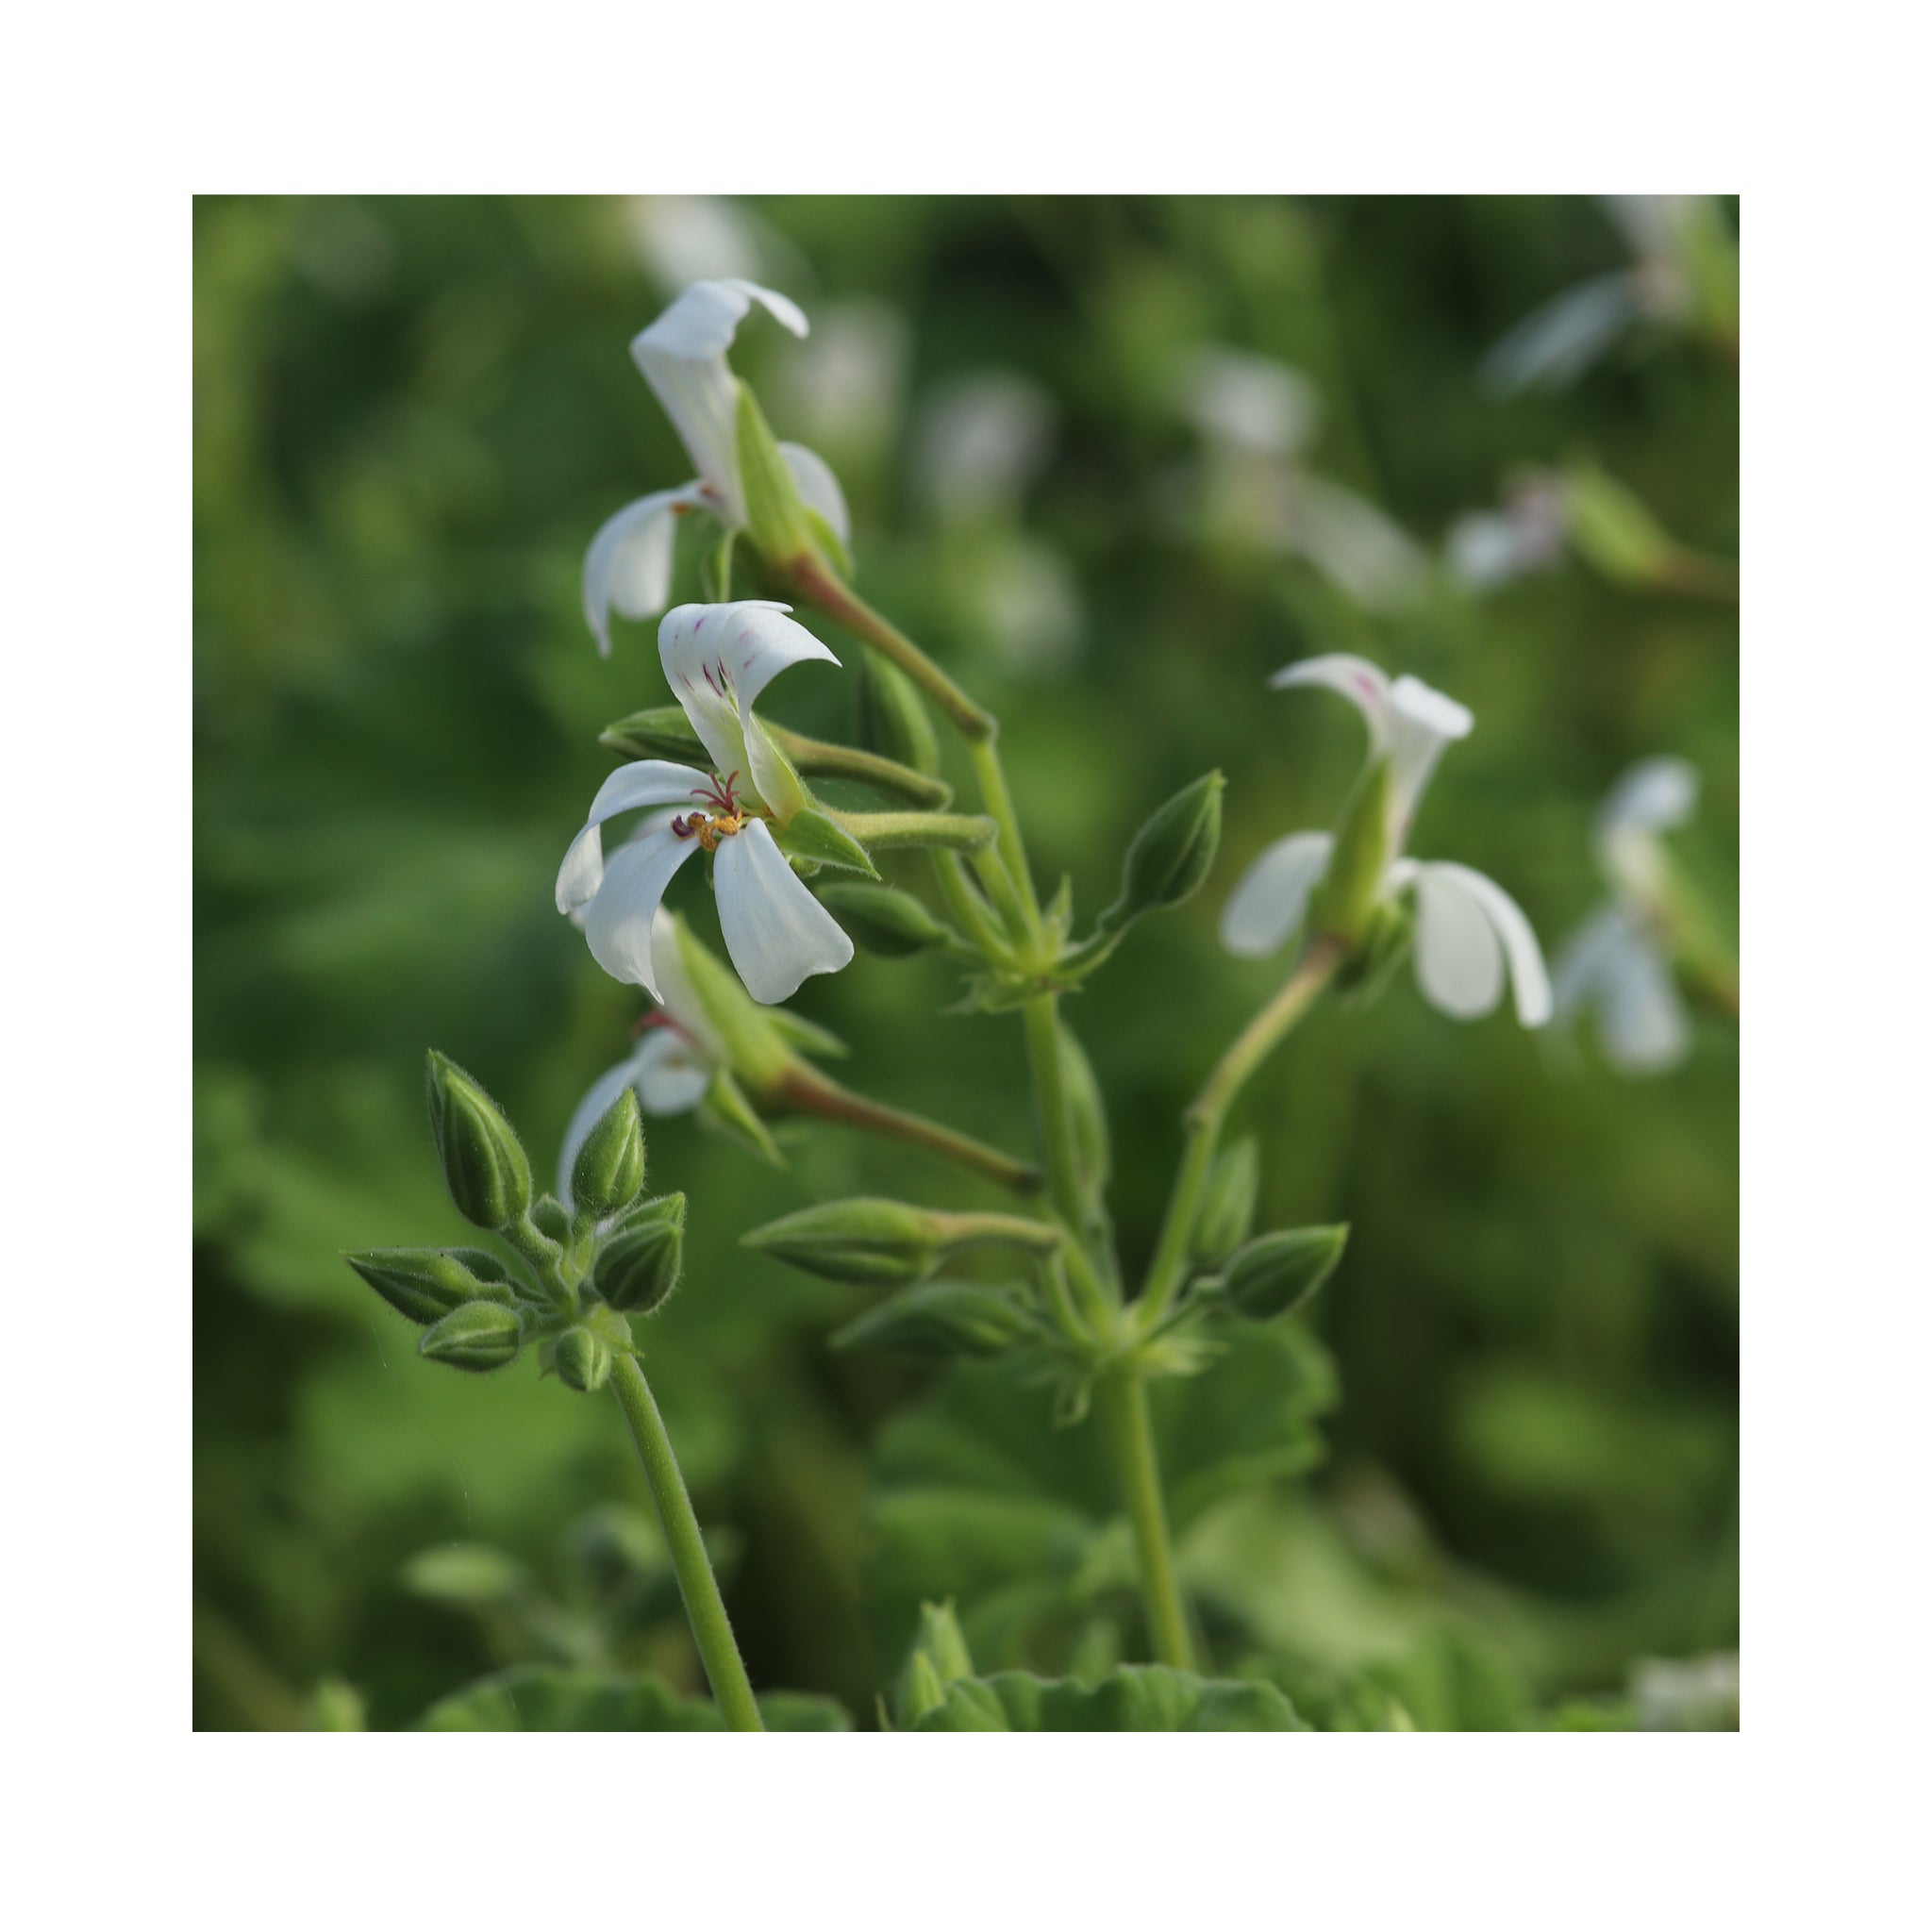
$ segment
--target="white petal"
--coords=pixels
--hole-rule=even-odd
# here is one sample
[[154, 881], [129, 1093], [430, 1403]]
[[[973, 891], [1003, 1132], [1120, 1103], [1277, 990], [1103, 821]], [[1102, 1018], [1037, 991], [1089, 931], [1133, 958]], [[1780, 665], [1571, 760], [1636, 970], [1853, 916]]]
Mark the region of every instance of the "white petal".
[[802, 310], [785, 295], [741, 277], [702, 280], [685, 290], [632, 343], [634, 356], [641, 348], [692, 360], [724, 356], [732, 342], [738, 326], [755, 304], [760, 304], [797, 338], [808, 335], [809, 325]]
[[1616, 974], [1622, 954], [1637, 936], [1627, 913], [1616, 904], [1606, 904], [1598, 907], [1560, 946], [1552, 972], [1555, 1015], [1560, 1022], [1571, 1023]]
[[1457, 1019], [1471, 1019], [1491, 1012], [1501, 998], [1505, 982], [1505, 962], [1498, 936], [1479, 902], [1447, 868], [1424, 863], [1418, 870], [1415, 958], [1418, 980], [1427, 999], [1441, 1010]]
[[652, 958], [658, 983], [658, 1001], [675, 1026], [715, 1060], [727, 1058], [725, 1046], [715, 1029], [688, 970], [684, 955], [682, 927], [677, 918], [660, 906], [652, 924]]
[[1302, 832], [1288, 836], [1265, 848], [1249, 867], [1224, 907], [1221, 924], [1221, 937], [1226, 950], [1246, 957], [1263, 957], [1275, 951], [1301, 925], [1311, 891], [1327, 867], [1333, 841], [1325, 832]]
[[[1418, 887], [1420, 906], [1433, 884], [1440, 903], [1443, 887], [1459, 891], [1486, 918], [1507, 958], [1519, 1021], [1526, 1027], [1540, 1027], [1551, 1018], [1554, 998], [1541, 947], [1526, 918], [1511, 897], [1486, 876], [1469, 868], [1450, 862], [1434, 862], [1422, 866]], [[1501, 989], [1499, 984], [1485, 1002], [1474, 1011], [1488, 1011], [1494, 1005]], [[1424, 941], [1419, 917], [1418, 969], [1423, 970]], [[1446, 1011], [1455, 1009], [1439, 1000]]]
[[582, 573], [583, 608], [602, 656], [610, 655], [609, 623], [612, 610], [634, 621], [656, 616], [665, 608], [670, 594], [675, 530], [681, 511], [701, 500], [695, 484], [653, 493], [622, 508], [600, 527], [587, 551]]
[[1340, 692], [1358, 707], [1368, 724], [1372, 739], [1378, 749], [1387, 740], [1390, 682], [1381, 669], [1366, 659], [1348, 654], [1328, 654], [1307, 658], [1275, 673], [1269, 680], [1271, 688], [1279, 690], [1307, 685], [1324, 686]]
[[790, 470], [805, 505], [824, 518], [842, 544], [850, 544], [850, 518], [843, 492], [830, 465], [811, 449], [797, 443], [780, 442], [777, 446]]
[[1659, 1073], [1680, 1063], [1690, 1046], [1689, 1019], [1666, 959], [1653, 942], [1633, 928], [1633, 943], [1623, 953], [1602, 989], [1601, 1031], [1605, 1054], [1619, 1069], [1631, 1074]]
[[1391, 808], [1399, 834], [1405, 830], [1446, 745], [1466, 737], [1474, 726], [1473, 714], [1463, 706], [1411, 675], [1403, 675], [1391, 688], [1388, 711]]
[[1534, 387], [1556, 389], [1567, 386], [1599, 357], [1639, 313], [1638, 286], [1630, 275], [1621, 272], [1572, 287], [1531, 313], [1490, 351], [1481, 367], [1482, 380], [1495, 392], [1507, 395]]
[[853, 958], [853, 943], [791, 870], [761, 821], [753, 820], [738, 835], [720, 841], [714, 877], [721, 925], [731, 960], [755, 1000], [774, 1005], [788, 998], [809, 974], [841, 970]]
[[702, 1103], [714, 1078], [712, 1062], [697, 1051], [691, 1041], [671, 1028], [659, 1027], [650, 1030], [635, 1063], [637, 1090], [644, 1111], [655, 1116], [669, 1116], [690, 1111]]
[[1599, 839], [1611, 839], [1628, 831], [1660, 832], [1677, 828], [1690, 817], [1697, 800], [1699, 782], [1697, 770], [1681, 758], [1661, 756], [1645, 758], [1628, 769], [1614, 785], [1599, 809], [1595, 826]]
[[720, 605], [683, 605], [667, 613], [659, 626], [659, 654], [668, 681], [713, 758], [718, 774], [727, 777], [734, 772], [755, 784], [742, 720], [772, 678], [792, 664], [812, 659], [840, 662], [828, 648], [787, 614], [790, 607], [761, 600]]
[[608, 861], [601, 886], [585, 912], [585, 933], [593, 956], [606, 972], [622, 981], [642, 985], [657, 998], [659, 988], [654, 971], [650, 941], [654, 916], [674, 874], [701, 846], [695, 838], [681, 839], [668, 829], [650, 838], [628, 842]]
[[633, 1056], [599, 1075], [575, 1108], [565, 1131], [559, 1156], [558, 1194], [567, 1207], [573, 1205], [570, 1188], [571, 1177], [576, 1157], [592, 1129], [633, 1081], [637, 1072], [637, 1056]]
[[1426, 583], [1425, 555], [1411, 537], [1375, 506], [1350, 491], [1317, 478], [1304, 477], [1300, 481], [1294, 513], [1287, 533], [1295, 549], [1360, 603], [1376, 609], [1391, 608], [1413, 598]]
[[691, 804], [695, 791], [708, 786], [708, 776], [687, 766], [665, 760], [639, 760], [622, 766], [609, 774], [596, 793], [585, 824], [569, 847], [557, 878], [556, 902], [559, 912], [570, 913], [596, 894], [605, 874], [600, 827], [607, 820], [623, 812], [652, 805]]

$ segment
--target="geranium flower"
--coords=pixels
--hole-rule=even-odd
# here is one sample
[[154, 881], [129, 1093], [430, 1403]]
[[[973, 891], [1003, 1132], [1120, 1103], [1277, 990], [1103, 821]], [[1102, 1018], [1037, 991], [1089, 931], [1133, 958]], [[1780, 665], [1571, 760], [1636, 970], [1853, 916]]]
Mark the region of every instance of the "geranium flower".
[[[1540, 1026], [1551, 1017], [1552, 991], [1535, 933], [1514, 900], [1488, 877], [1457, 863], [1409, 858], [1403, 852], [1417, 806], [1444, 748], [1468, 734], [1474, 721], [1466, 708], [1409, 675], [1391, 681], [1379, 668], [1359, 658], [1339, 654], [1311, 658], [1274, 675], [1273, 688], [1323, 685], [1349, 697], [1369, 723], [1372, 761], [1386, 760], [1388, 780], [1377, 896], [1385, 900], [1413, 895], [1417, 978], [1426, 998], [1454, 1018], [1474, 1018], [1493, 1010], [1509, 980], [1519, 1019], [1526, 1026]], [[1328, 874], [1337, 841], [1329, 832], [1299, 832], [1263, 849], [1224, 908], [1221, 938], [1229, 951], [1255, 958], [1274, 953], [1302, 926], [1315, 891]]]
[[1696, 805], [1697, 775], [1682, 759], [1665, 757], [1647, 759], [1630, 769], [1607, 795], [1596, 817], [1595, 844], [1599, 862], [1612, 888], [1612, 896], [1565, 942], [1554, 973], [1557, 1016], [1568, 1021], [1593, 1007], [1604, 1055], [1617, 1068], [1633, 1075], [1664, 1072], [1681, 1062], [1690, 1048], [1690, 1020], [1675, 983], [1671, 956], [1672, 912], [1669, 864], [1658, 835], [1684, 824]]
[[[674, 874], [699, 848], [714, 854], [718, 909], [727, 951], [749, 992], [764, 1005], [784, 1001], [811, 974], [840, 970], [853, 958], [853, 943], [799, 879], [771, 836], [769, 822], [785, 823], [806, 802], [800, 781], [750, 708], [773, 677], [791, 664], [813, 658], [838, 663], [832, 653], [775, 603], [678, 606], [659, 625], [659, 655], [673, 690], [715, 763], [709, 774], [673, 761], [651, 759], [622, 765], [604, 782], [558, 872], [556, 898], [560, 912], [578, 912], [593, 956], [607, 972], [663, 998], [652, 944], [654, 917]], [[681, 806], [682, 810], [655, 821], [606, 860], [601, 827], [611, 818], [644, 807]]]
[[[583, 610], [603, 655], [608, 656], [610, 613], [641, 620], [662, 612], [670, 597], [675, 527], [679, 517], [700, 508], [732, 530], [743, 528], [746, 514], [736, 453], [741, 385], [725, 358], [738, 326], [757, 303], [801, 339], [809, 330], [807, 317], [789, 298], [747, 280], [734, 278], [695, 282], [631, 342], [633, 358], [672, 421], [699, 473], [694, 480], [629, 503], [603, 525], [589, 546], [583, 569]], [[842, 543], [849, 541], [849, 519], [841, 491], [828, 464], [803, 445], [779, 443], [804, 504], [823, 517]]]

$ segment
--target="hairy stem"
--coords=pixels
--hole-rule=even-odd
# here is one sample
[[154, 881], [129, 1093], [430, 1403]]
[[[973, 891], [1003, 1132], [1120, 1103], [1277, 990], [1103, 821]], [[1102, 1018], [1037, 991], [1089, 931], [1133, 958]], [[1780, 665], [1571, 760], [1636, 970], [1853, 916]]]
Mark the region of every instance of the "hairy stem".
[[1036, 1192], [1041, 1185], [1041, 1172], [955, 1130], [854, 1092], [812, 1068], [794, 1064], [778, 1082], [778, 1094], [792, 1106], [826, 1118], [919, 1146], [1021, 1193]]
[[1341, 962], [1344, 950], [1329, 939], [1318, 938], [1310, 944], [1296, 970], [1227, 1048], [1185, 1116], [1185, 1151], [1141, 1297], [1137, 1305], [1141, 1333], [1151, 1333], [1164, 1315], [1182, 1282], [1203, 1191], [1229, 1109], [1252, 1074], [1309, 1008]]
[[1094, 1393], [1096, 1415], [1105, 1437], [1134, 1532], [1154, 1652], [1160, 1662], [1180, 1670], [1193, 1669], [1192, 1645], [1176, 1576], [1160, 1483], [1145, 1381], [1138, 1373], [1126, 1369], [1102, 1377]]
[[760, 1731], [764, 1728], [670, 1440], [646, 1379], [634, 1357], [619, 1356], [610, 1379], [633, 1436], [658, 1511], [693, 1636], [715, 1699], [732, 1731]]
[[856, 812], [834, 810], [828, 815], [870, 852], [935, 847], [971, 853], [991, 846], [999, 829], [991, 816], [933, 811]]

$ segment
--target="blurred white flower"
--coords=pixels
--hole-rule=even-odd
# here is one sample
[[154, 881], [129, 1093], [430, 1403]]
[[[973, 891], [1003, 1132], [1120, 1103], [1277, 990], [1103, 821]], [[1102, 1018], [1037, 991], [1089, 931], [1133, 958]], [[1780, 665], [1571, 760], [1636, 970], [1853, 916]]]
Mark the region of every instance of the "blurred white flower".
[[[1379, 892], [1388, 899], [1413, 893], [1417, 978], [1424, 993], [1436, 1008], [1460, 1020], [1491, 1012], [1511, 983], [1518, 1018], [1525, 1027], [1541, 1026], [1550, 1016], [1553, 995], [1535, 931], [1512, 898], [1487, 877], [1458, 863], [1410, 859], [1403, 852], [1418, 803], [1444, 749], [1473, 729], [1473, 716], [1465, 708], [1410, 675], [1391, 681], [1378, 667], [1357, 657], [1337, 654], [1310, 658], [1276, 674], [1270, 681], [1275, 690], [1314, 684], [1337, 691], [1358, 708], [1369, 726], [1371, 763], [1386, 759], [1389, 783]], [[1223, 912], [1223, 944], [1237, 954], [1259, 958], [1276, 951], [1301, 927], [1337, 848], [1333, 833], [1300, 831], [1264, 849], [1240, 882]]]
[[1734, 1652], [1684, 1660], [1641, 1659], [1631, 1670], [1631, 1690], [1638, 1729], [1655, 1731], [1732, 1728], [1738, 1724], [1740, 1689], [1739, 1657]]
[[1273, 359], [1214, 344], [1196, 344], [1182, 356], [1174, 384], [1179, 408], [1203, 440], [1203, 459], [1196, 514], [1204, 525], [1262, 551], [1302, 557], [1356, 601], [1373, 609], [1393, 608], [1413, 599], [1428, 581], [1425, 554], [1408, 534], [1365, 497], [1308, 469], [1304, 459], [1321, 424], [1320, 393], [1302, 373]]
[[1057, 413], [1050, 394], [1030, 379], [1013, 371], [987, 370], [954, 378], [938, 387], [923, 407], [914, 450], [914, 470], [923, 493], [943, 518], [966, 520], [996, 511], [1011, 513], [1044, 466], [1051, 450]]
[[1573, 286], [1539, 308], [1508, 332], [1486, 356], [1479, 371], [1487, 387], [1507, 396], [1532, 389], [1557, 390], [1570, 386], [1641, 317], [1680, 325], [1694, 312], [1697, 291], [1696, 258], [1722, 226], [1714, 200], [1708, 196], [1603, 196], [1604, 208], [1622, 233], [1631, 258], [1627, 267]]
[[570, 1205], [570, 1178], [577, 1154], [593, 1127], [627, 1087], [635, 1089], [643, 1112], [659, 1118], [691, 1111], [701, 1105], [727, 1055], [687, 976], [672, 917], [660, 907], [653, 918], [651, 950], [659, 987], [659, 1006], [641, 1022], [637, 1047], [628, 1057], [598, 1076], [574, 1111], [564, 1135], [559, 1158], [559, 1198]]
[[1594, 841], [1598, 861], [1612, 889], [1612, 898], [1591, 915], [1559, 951], [1554, 974], [1557, 1017], [1568, 1023], [1593, 1008], [1604, 1053], [1612, 1065], [1632, 1075], [1662, 1073], [1682, 1062], [1689, 1052], [1691, 1029], [1673, 968], [1670, 863], [1659, 835], [1685, 824], [1695, 808], [1697, 774], [1683, 759], [1662, 757], [1641, 761], [1617, 782], [1597, 813]]
[[1561, 477], [1540, 471], [1519, 481], [1507, 493], [1501, 508], [1466, 513], [1452, 525], [1445, 540], [1445, 556], [1451, 574], [1467, 588], [1480, 592], [1553, 568], [1563, 555], [1568, 529], [1567, 504]]
[[[741, 387], [725, 358], [739, 325], [755, 305], [761, 306], [797, 337], [808, 335], [808, 318], [789, 298], [747, 280], [699, 281], [688, 289], [630, 344], [633, 358], [675, 425], [700, 475], [692, 482], [653, 493], [622, 508], [599, 529], [589, 547], [583, 570], [583, 609], [602, 654], [608, 656], [610, 613], [641, 620], [661, 612], [670, 595], [675, 525], [679, 516], [701, 508], [734, 530], [744, 525], [745, 510], [737, 460], [737, 424]], [[849, 521], [841, 491], [824, 460], [800, 444], [779, 443], [806, 506], [822, 515], [842, 542], [849, 541]]]
[[[853, 943], [793, 872], [770, 834], [767, 820], [789, 818], [804, 799], [795, 774], [751, 709], [758, 696], [779, 672], [805, 659], [839, 660], [777, 603], [742, 602], [719, 606], [685, 605], [668, 613], [658, 629], [660, 657], [671, 686], [715, 764], [711, 774], [667, 760], [641, 760], [617, 768], [602, 786], [557, 875], [556, 903], [562, 913], [577, 912], [593, 956], [612, 977], [644, 986], [661, 1003], [663, 977], [651, 942], [657, 912], [675, 871], [700, 847], [714, 854], [718, 910], [727, 951], [746, 988], [761, 1004], [780, 1003], [812, 974], [841, 970], [853, 958]], [[653, 823], [606, 860], [601, 828], [608, 820], [631, 810], [678, 804], [687, 809]]]
[[724, 197], [702, 195], [655, 195], [635, 197], [626, 205], [630, 231], [644, 263], [661, 289], [677, 290], [706, 279], [759, 279], [774, 270], [773, 233], [739, 203]]

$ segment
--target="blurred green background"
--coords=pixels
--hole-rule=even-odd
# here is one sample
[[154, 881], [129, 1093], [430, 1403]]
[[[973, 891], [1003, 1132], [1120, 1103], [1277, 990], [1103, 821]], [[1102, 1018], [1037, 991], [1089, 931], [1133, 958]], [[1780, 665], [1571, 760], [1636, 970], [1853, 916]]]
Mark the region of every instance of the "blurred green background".
[[[1581, 283], [1663, 273], [1593, 200], [212, 200], [197, 204], [195, 249], [195, 1715], [200, 1727], [290, 1726], [335, 1681], [389, 1727], [501, 1661], [533, 1656], [649, 1663], [687, 1689], [698, 1679], [617, 1408], [515, 1371], [470, 1378], [418, 1362], [410, 1330], [340, 1263], [343, 1247], [465, 1238], [441, 1189], [422, 1108], [422, 1051], [434, 1043], [486, 1081], [547, 1168], [575, 1099], [626, 1047], [642, 995], [605, 977], [550, 901], [555, 867], [609, 759], [599, 727], [665, 695], [649, 626], [626, 625], [600, 661], [579, 613], [578, 564], [603, 517], [691, 467], [626, 354], [627, 340], [695, 275], [755, 274], [804, 303], [812, 341], [747, 324], [735, 355], [778, 433], [821, 449], [851, 497], [860, 587], [992, 706], [1043, 882], [1070, 874], [1085, 918], [1110, 898], [1126, 839], [1170, 791], [1214, 765], [1230, 778], [1222, 858], [1195, 902], [1143, 927], [1069, 1012], [1111, 1097], [1123, 1257], [1145, 1259], [1176, 1150], [1179, 1108], [1280, 969], [1222, 953], [1215, 920], [1241, 868], [1272, 838], [1331, 819], [1360, 756], [1359, 724], [1325, 697], [1267, 693], [1267, 674], [1315, 650], [1356, 649], [1465, 700], [1478, 728], [1443, 761], [1412, 841], [1504, 882], [1552, 948], [1603, 897], [1589, 826], [1601, 794], [1634, 758], [1671, 751], [1703, 774], [1701, 811], [1675, 847], [1722, 922], [1735, 921], [1739, 696], [1736, 602], [1572, 542], [1513, 581], [1474, 588], [1444, 563], [1447, 533], [1534, 466], [1601, 465], [1700, 558], [1737, 554], [1736, 337], [1662, 298], [1569, 382], [1485, 383], [1484, 357], [1539, 305]], [[1417, 1721], [1510, 1723], [1569, 1698], [1630, 1692], [1639, 1663], [1736, 1647], [1738, 1069], [1736, 1024], [1700, 1013], [1688, 1062], [1647, 1081], [1619, 1075], [1591, 1045], [1441, 1018], [1404, 975], [1373, 1008], [1325, 1008], [1257, 1081], [1241, 1117], [1264, 1148], [1263, 1224], [1348, 1219], [1355, 1240], [1307, 1328], [1255, 1342], [1169, 1397], [1165, 1444], [1187, 1570], [1216, 1670], [1274, 1674], [1317, 1707], [1366, 1669], [1398, 1682]], [[688, 1285], [648, 1335], [650, 1371], [718, 1554], [754, 1680], [839, 1695], [866, 1724], [924, 1596], [956, 1594], [979, 1665], [1087, 1671], [1144, 1651], [1124, 1531], [1111, 1520], [1091, 1430], [1051, 1431], [1041, 1394], [995, 1368], [942, 1375], [824, 1346], [863, 1298], [750, 1256], [738, 1235], [805, 1202], [858, 1191], [991, 1204], [949, 1170], [834, 1129], [786, 1132], [782, 1173], [679, 1120], [651, 1124], [652, 1185], [691, 1196]], [[794, 1003], [852, 1044], [848, 1081], [1019, 1151], [1030, 1134], [1016, 1023], [931, 1016], [958, 996], [953, 968], [861, 958]], [[837, 734], [851, 680], [809, 668], [775, 687], [771, 716]]]

